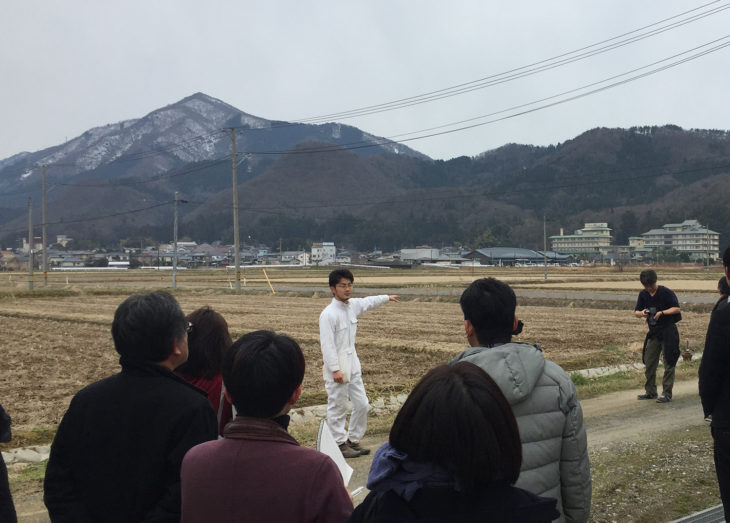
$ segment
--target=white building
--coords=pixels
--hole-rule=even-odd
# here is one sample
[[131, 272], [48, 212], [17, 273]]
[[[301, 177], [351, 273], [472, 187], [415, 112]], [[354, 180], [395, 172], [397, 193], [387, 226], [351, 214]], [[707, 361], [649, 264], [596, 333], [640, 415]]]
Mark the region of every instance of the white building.
[[697, 220], [691, 219], [682, 222], [665, 224], [660, 228], [651, 230], [640, 235], [644, 241], [644, 249], [648, 251], [656, 249], [672, 249], [681, 254], [685, 253], [689, 255], [690, 260], [717, 260], [719, 256], [719, 233], [702, 226]]
[[311, 255], [311, 263], [317, 265], [330, 265], [336, 263], [336, 248], [334, 242], [316, 242], [312, 244]]
[[564, 235], [562, 228], [559, 235], [550, 237], [552, 251], [569, 254], [590, 253], [598, 253], [604, 251], [610, 247], [612, 243], [611, 229], [609, 228], [607, 223], [599, 222], [594, 223], [585, 223], [584, 228], [576, 231], [571, 235]]

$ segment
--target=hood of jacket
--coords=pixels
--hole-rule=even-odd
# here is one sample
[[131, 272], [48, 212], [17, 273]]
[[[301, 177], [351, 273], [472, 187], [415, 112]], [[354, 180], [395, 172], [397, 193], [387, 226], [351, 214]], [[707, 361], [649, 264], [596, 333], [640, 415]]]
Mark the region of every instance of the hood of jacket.
[[533, 345], [519, 342], [512, 342], [492, 347], [472, 347], [464, 351], [449, 363], [453, 364], [462, 361], [468, 361], [484, 369], [497, 384], [511, 405], [519, 403], [529, 397], [543, 373], [545, 365], [545, 359], [543, 353]]

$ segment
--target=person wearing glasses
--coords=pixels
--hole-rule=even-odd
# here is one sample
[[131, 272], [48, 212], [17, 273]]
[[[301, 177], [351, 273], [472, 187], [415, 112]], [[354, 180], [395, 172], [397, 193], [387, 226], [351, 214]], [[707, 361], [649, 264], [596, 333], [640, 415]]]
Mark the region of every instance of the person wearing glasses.
[[[329, 275], [329, 287], [333, 297], [332, 301], [322, 312], [319, 319], [320, 339], [323, 358], [323, 376], [328, 397], [327, 419], [329, 428], [344, 457], [353, 458], [367, 454], [371, 451], [361, 446], [360, 441], [366, 431], [369, 402], [363, 385], [361, 364], [356, 352], [355, 345], [358, 317], [366, 311], [384, 305], [390, 301], [397, 302], [399, 295], [381, 295], [362, 298], [352, 298], [354, 277], [349, 269], [335, 269]], [[352, 412], [347, 430], [345, 429], [348, 397], [352, 404]]]
[[85, 522], [90, 521], [120, 522], [141, 521], [171, 522], [181, 520], [180, 471], [183, 455], [194, 446], [218, 436], [216, 416], [204, 392], [172, 372], [188, 358], [188, 332], [190, 325], [174, 297], [162, 290], [150, 293], [130, 296], [116, 310], [111, 330], [115, 348], [120, 355], [121, 372], [88, 385], [74, 396], [59, 426], [52, 445], [44, 483], [44, 499], [51, 521]]

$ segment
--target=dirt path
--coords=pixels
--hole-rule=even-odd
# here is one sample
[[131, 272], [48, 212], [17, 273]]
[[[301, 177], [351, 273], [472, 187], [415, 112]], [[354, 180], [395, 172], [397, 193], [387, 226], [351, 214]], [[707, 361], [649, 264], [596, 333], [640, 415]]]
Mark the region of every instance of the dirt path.
[[[655, 434], [683, 430], [691, 426], [707, 424], [703, 419], [698, 393], [696, 380], [676, 382], [674, 388], [674, 400], [668, 404], [659, 404], [654, 401], [637, 401], [636, 396], [643, 391], [636, 389], [613, 393], [581, 401], [588, 438], [588, 442], [590, 450], [602, 450], [622, 441], [638, 441], [643, 439], [647, 433]], [[365, 485], [373, 454], [378, 447], [387, 440], [387, 435], [379, 435], [364, 438], [363, 445], [372, 448], [372, 454], [348, 461], [354, 470], [350, 485], [351, 490]], [[45, 512], [41, 494], [34, 494], [15, 500], [20, 523], [39, 523], [49, 521]], [[357, 505], [362, 501], [367, 493], [366, 490], [354, 500]]]
[[697, 380], [675, 382], [673, 393], [673, 401], [668, 404], [659, 404], [654, 401], [640, 401], [635, 398], [643, 390], [626, 390], [581, 401], [590, 449], [598, 449], [616, 442], [627, 440], [640, 440], [646, 432], [656, 433], [677, 431], [693, 426], [706, 424], [703, 417], [699, 398]]

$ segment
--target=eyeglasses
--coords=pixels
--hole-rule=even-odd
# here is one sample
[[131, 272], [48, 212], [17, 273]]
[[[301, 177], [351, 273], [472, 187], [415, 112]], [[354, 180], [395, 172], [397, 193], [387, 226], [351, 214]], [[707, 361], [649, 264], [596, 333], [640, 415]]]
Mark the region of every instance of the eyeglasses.
[[350, 283], [340, 283], [336, 285], [336, 287], [343, 288], [352, 288], [354, 284]]
[[186, 327], [186, 331], [189, 335], [192, 332], [193, 328], [193, 324], [189, 322], [188, 322]]

